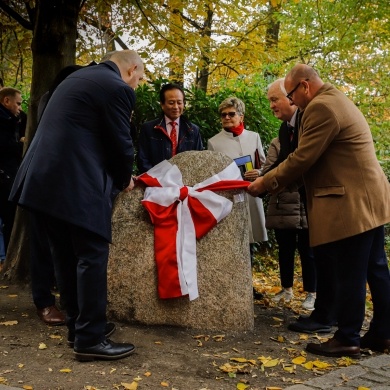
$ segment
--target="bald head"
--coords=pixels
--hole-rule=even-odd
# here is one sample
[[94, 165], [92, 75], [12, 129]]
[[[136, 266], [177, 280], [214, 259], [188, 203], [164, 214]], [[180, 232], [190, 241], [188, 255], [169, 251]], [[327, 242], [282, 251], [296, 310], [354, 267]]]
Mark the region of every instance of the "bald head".
[[144, 70], [144, 66], [142, 60], [136, 51], [130, 50], [124, 50], [120, 51], [117, 51], [112, 54], [109, 60], [115, 63], [118, 67], [120, 71], [122, 79], [131, 87], [135, 89], [143, 78]]
[[299, 64], [294, 66], [286, 76], [285, 79], [284, 85], [287, 92], [287, 95], [291, 102], [303, 110], [315, 96], [320, 88], [325, 84], [321, 79], [316, 71], [311, 67], [305, 64]]

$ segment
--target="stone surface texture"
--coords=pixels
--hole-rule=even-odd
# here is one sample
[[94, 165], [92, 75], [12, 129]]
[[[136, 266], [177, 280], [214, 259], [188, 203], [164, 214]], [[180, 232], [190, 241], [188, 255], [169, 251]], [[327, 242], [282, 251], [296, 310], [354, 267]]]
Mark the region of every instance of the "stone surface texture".
[[[118, 195], [113, 214], [113, 242], [111, 246], [108, 270], [108, 309], [110, 316], [124, 321], [149, 325], [171, 325], [197, 329], [222, 330], [252, 330], [254, 326], [254, 317], [248, 231], [248, 219], [245, 203], [241, 201], [234, 201], [248, 195], [241, 191], [224, 191], [218, 193], [234, 202], [232, 212], [207, 234], [197, 242], [197, 261], [199, 298], [190, 302], [188, 297], [161, 300], [157, 294], [157, 276], [154, 255], [154, 229], [147, 212], [141, 204], [144, 191], [141, 187], [136, 187], [133, 191]], [[177, 165], [182, 174], [184, 185], [191, 186], [203, 181], [222, 170], [232, 163], [231, 159], [221, 153], [208, 151], [194, 151], [179, 154], [171, 159], [171, 163]]]

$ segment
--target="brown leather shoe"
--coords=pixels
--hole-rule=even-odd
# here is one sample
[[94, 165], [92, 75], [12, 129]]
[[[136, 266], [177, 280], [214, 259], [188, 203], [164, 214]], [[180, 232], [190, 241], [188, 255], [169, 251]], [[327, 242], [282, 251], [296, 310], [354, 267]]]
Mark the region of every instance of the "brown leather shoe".
[[390, 339], [384, 339], [373, 336], [368, 332], [360, 339], [360, 347], [363, 349], [369, 349], [373, 351], [384, 353], [390, 353]]
[[343, 344], [334, 337], [326, 342], [320, 344], [314, 343], [309, 343], [306, 347], [307, 351], [317, 355], [335, 357], [342, 357], [346, 356], [357, 359], [361, 357], [360, 350], [360, 346], [348, 346]]
[[52, 306], [41, 309], [37, 309], [37, 312], [38, 316], [45, 324], [54, 326], [63, 325], [65, 324], [65, 315], [61, 312], [54, 305]]

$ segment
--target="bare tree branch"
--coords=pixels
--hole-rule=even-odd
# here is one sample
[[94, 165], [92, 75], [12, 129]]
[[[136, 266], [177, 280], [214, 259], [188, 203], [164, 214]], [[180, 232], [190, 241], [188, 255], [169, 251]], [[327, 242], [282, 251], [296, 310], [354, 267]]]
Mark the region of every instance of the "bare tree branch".
[[17, 12], [2, 0], [0, 0], [0, 9], [2, 9], [11, 17], [23, 27], [28, 30], [32, 31], [33, 27], [32, 23], [24, 18]]
[[114, 31], [111, 28], [104, 25], [98, 23], [96, 20], [89, 16], [85, 15], [81, 16], [81, 17], [83, 21], [93, 27], [106, 33], [118, 43], [120, 47], [124, 50], [128, 50], [129, 48], [123, 41], [120, 37], [116, 35]]

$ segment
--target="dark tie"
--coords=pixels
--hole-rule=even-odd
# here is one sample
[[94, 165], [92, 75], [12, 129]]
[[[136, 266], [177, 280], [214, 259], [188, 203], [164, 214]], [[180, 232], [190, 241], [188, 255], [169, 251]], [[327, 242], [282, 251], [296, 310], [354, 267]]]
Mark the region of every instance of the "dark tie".
[[170, 137], [172, 144], [172, 157], [176, 155], [177, 143], [177, 137], [176, 122], [174, 121], [172, 122], [170, 122], [170, 124], [172, 127], [170, 135]]
[[294, 127], [292, 126], [288, 123], [287, 126], [289, 135], [290, 143], [292, 142], [294, 135]]

